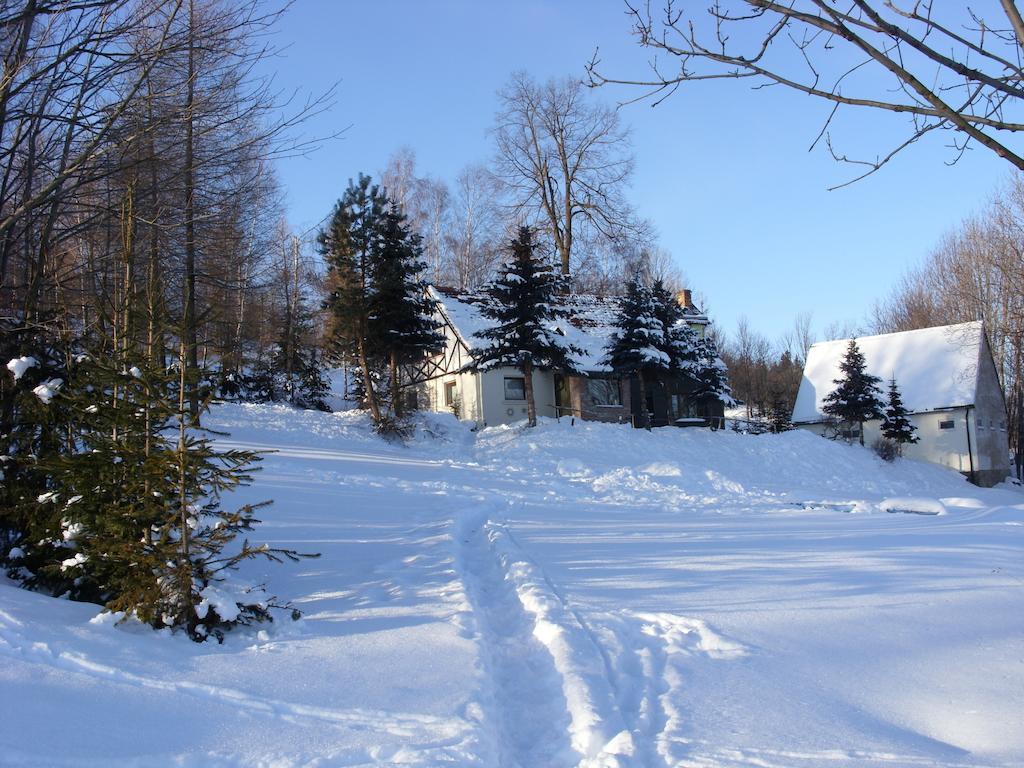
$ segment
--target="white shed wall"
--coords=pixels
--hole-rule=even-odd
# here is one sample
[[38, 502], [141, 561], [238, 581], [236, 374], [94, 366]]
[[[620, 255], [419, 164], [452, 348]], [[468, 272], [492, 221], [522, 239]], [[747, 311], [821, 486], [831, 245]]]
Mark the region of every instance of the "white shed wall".
[[[976, 471], [992, 469], [988, 457], [984, 457], [986, 466], [980, 466], [983, 457], [979, 456], [975, 421], [972, 408], [968, 418], [968, 409], [961, 408], [942, 411], [910, 414], [910, 418], [917, 430], [918, 443], [905, 445], [903, 455], [908, 458], [935, 463], [967, 474], [971, 469], [971, 459], [968, 450], [968, 429], [970, 429], [970, 442], [974, 459], [974, 467]], [[865, 423], [864, 444], [869, 447], [881, 436], [880, 420], [872, 420]], [[823, 423], [798, 425], [802, 428], [823, 436], [827, 429]], [[953, 429], [939, 429], [939, 423], [953, 421]]]

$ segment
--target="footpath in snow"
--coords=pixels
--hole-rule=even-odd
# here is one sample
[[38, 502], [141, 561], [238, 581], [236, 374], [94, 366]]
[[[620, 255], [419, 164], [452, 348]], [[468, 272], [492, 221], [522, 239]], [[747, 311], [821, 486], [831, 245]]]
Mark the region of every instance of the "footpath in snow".
[[253, 538], [323, 555], [296, 565], [247, 564], [241, 576], [295, 602], [305, 617], [231, 634], [219, 647], [114, 621], [95, 606], [56, 600], [0, 582], [0, 766], [469, 766], [511, 768], [986, 766], [1024, 766], [1024, 496], [1016, 489], [979, 490], [941, 468], [905, 461], [886, 465], [868, 451], [800, 433], [754, 437], [694, 430], [637, 431], [612, 425], [544, 422], [538, 429], [492, 428], [474, 434], [451, 418], [430, 416], [408, 446], [374, 437], [362, 414], [321, 414], [271, 406], [224, 405], [215, 410], [210, 424], [231, 434], [223, 442], [269, 451], [253, 486], [233, 494], [234, 503], [274, 498]]

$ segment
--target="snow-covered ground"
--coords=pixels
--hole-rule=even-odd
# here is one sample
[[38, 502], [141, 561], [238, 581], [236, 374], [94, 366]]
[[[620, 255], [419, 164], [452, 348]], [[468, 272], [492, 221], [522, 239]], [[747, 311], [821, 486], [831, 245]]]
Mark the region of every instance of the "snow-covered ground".
[[220, 646], [115, 623], [92, 606], [55, 600], [0, 582], [0, 766], [366, 766], [597, 767], [1024, 766], [1024, 496], [1017, 490], [978, 490], [950, 471], [909, 461], [887, 466], [864, 449], [834, 444], [804, 432], [753, 437], [724, 432], [664, 429], [650, 434], [612, 425], [545, 422], [538, 429], [492, 428], [475, 435], [449, 417], [431, 417], [409, 446], [386, 443], [370, 433], [363, 415], [298, 412], [279, 407], [226, 405], [210, 421], [233, 434], [223, 442], [278, 451], [268, 456], [254, 486], [234, 494], [234, 502], [274, 498], [256, 538], [323, 555], [294, 565], [250, 564], [243, 577], [262, 581], [305, 611], [303, 620], [234, 633]]

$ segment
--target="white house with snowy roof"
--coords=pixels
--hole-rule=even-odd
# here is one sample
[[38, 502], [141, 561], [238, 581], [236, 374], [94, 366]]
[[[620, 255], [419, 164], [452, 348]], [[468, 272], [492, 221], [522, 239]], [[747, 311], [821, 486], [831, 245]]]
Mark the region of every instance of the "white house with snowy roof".
[[[920, 441], [905, 447], [904, 456], [946, 466], [961, 472], [976, 484], [989, 486], [1004, 480], [1010, 471], [1006, 405], [982, 322], [968, 323], [856, 338], [867, 372], [881, 379], [885, 387], [894, 376]], [[835, 381], [841, 377], [840, 364], [845, 355], [850, 339], [814, 343], [809, 351], [792, 418], [794, 425], [823, 435], [836, 436], [836, 427], [822, 411], [823, 399], [836, 388]], [[880, 420], [865, 422], [864, 444], [871, 445], [880, 435]]]
[[[485, 295], [432, 286], [429, 290], [438, 307], [438, 317], [447, 341], [443, 351], [403, 371], [403, 378], [415, 394], [417, 407], [440, 412], [453, 412], [461, 418], [474, 421], [480, 426], [512, 423], [526, 418], [525, 380], [517, 368], [497, 368], [484, 371], [466, 371], [466, 367], [472, 360], [472, 350], [483, 343], [474, 336], [489, 323], [479, 310]], [[569, 417], [620, 423], [639, 423], [640, 406], [638, 388], [631, 378], [615, 376], [601, 361], [618, 313], [617, 298], [573, 293], [563, 298], [569, 317], [559, 323], [556, 330], [565, 337], [567, 343], [585, 351], [575, 359], [580, 375], [563, 371], [533, 371], [533, 385], [538, 417]], [[654, 425], [706, 424], [722, 417], [722, 404], [688, 397], [689, 381], [649, 383], [646, 404]], [[693, 304], [688, 291], [681, 291], [678, 297], [689, 325], [702, 339], [709, 320]]]

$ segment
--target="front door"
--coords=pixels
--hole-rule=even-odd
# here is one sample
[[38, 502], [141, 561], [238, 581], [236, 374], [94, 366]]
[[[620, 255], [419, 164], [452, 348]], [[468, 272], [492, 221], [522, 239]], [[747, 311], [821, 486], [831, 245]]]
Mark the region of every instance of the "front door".
[[553, 378], [554, 382], [554, 394], [556, 417], [572, 415], [571, 411], [570, 392], [568, 379], [564, 376], [560, 374], [555, 374]]

